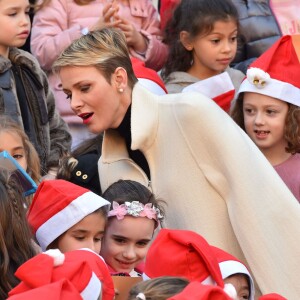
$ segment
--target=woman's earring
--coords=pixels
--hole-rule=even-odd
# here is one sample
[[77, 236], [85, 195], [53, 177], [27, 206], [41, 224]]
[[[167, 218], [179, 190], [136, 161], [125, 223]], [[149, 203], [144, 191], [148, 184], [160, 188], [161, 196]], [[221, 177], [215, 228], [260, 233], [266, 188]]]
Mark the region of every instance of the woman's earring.
[[118, 91], [119, 93], [123, 93], [124, 91], [124, 89], [123, 88], [119, 88]]

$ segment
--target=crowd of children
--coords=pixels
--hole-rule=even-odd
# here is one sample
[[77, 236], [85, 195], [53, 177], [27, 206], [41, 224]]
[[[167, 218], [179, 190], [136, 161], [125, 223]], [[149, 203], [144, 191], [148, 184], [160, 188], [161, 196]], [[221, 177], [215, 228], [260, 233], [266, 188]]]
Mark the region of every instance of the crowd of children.
[[[293, 300], [299, 297], [300, 255], [297, 239], [300, 233], [300, 35], [285, 35], [280, 37], [242, 72], [231, 67], [240, 49], [240, 28], [241, 12], [235, 0], [187, 0], [161, 1], [158, 10], [151, 0], [37, 0], [0, 0], [0, 153], [7, 152], [18, 167], [9, 171], [4, 159], [0, 160], [0, 298], [12, 300], [26, 299], [93, 300], [173, 300], [197, 299], [252, 300]], [[29, 175], [38, 188], [29, 195], [24, 193], [24, 186], [29, 183], [18, 172]], [[32, 54], [21, 49], [30, 34]], [[34, 10], [32, 33], [29, 15]], [[124, 293], [117, 280], [123, 281], [126, 286]]]

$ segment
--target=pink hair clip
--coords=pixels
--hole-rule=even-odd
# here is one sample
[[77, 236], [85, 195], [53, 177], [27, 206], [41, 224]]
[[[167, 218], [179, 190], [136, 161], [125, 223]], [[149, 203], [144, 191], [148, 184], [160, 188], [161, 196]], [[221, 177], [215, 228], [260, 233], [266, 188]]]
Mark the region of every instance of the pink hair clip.
[[152, 203], [148, 203], [144, 205], [138, 201], [129, 202], [125, 202], [125, 203], [121, 205], [114, 201], [113, 202], [113, 208], [112, 210], [108, 212], [108, 217], [116, 216], [118, 220], [120, 220], [124, 218], [124, 216], [128, 215], [136, 217], [146, 217], [149, 219], [153, 219], [156, 221], [163, 218], [158, 208], [154, 206], [152, 208]]

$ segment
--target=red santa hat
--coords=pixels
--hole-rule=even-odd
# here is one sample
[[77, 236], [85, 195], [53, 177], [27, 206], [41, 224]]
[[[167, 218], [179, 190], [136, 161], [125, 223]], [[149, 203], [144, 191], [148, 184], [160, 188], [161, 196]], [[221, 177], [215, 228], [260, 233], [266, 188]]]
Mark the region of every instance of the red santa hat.
[[43, 286], [18, 294], [12, 296], [7, 299], [12, 300], [33, 300], [37, 299], [50, 300], [56, 299], [54, 300], [82, 300], [80, 294], [70, 282], [65, 279], [60, 280], [60, 281], [50, 284]]
[[[162, 276], [175, 276], [184, 277], [192, 281], [198, 281], [203, 284], [212, 285], [217, 285], [222, 288], [224, 288], [224, 284], [218, 262], [211, 247], [203, 237], [194, 232], [186, 230], [181, 230], [161, 229], [149, 249], [146, 258], [143, 276], [144, 279], [154, 278]], [[226, 285], [226, 291], [227, 289], [233, 298], [235, 291], [231, 293], [231, 285]]]
[[38, 188], [28, 212], [28, 221], [31, 226], [39, 244], [44, 252], [51, 242], [52, 242], [61, 235], [88, 215], [100, 208], [105, 206], [109, 211], [110, 205], [108, 201], [97, 195], [89, 190], [64, 180], [48, 180], [41, 183]]
[[[96, 300], [101, 296], [103, 300], [112, 300], [114, 296], [114, 286], [108, 269], [104, 261], [99, 255], [88, 249], [81, 249], [68, 252], [64, 254], [57, 249], [51, 249], [34, 257], [26, 262], [17, 269], [15, 275], [22, 282], [9, 292], [10, 300], [19, 299], [16, 295], [26, 295], [26, 292], [33, 291], [27, 295], [35, 295], [35, 289], [38, 296], [48, 292], [51, 288], [55, 286], [55, 293], [62, 294], [74, 293], [75, 298], [74, 289], [81, 297], [78, 299], [91, 300]], [[45, 299], [48, 294], [44, 294], [44, 297], [30, 299]], [[53, 299], [61, 299], [59, 298], [50, 298]]]
[[167, 94], [167, 91], [164, 83], [156, 71], [152, 69], [146, 67], [144, 62], [140, 60], [135, 58], [131, 58], [131, 59], [133, 70], [140, 83], [147, 89], [153, 93], [157, 95], [162, 95]]
[[257, 93], [272, 97], [295, 105], [300, 106], [300, 64], [297, 52], [299, 52], [300, 44], [300, 36], [294, 36], [286, 35], [281, 38], [275, 43], [256, 60], [252, 63], [247, 71], [247, 76], [240, 86], [239, 93], [246, 92], [250, 92]]
[[204, 285], [198, 282], [191, 282], [182, 292], [172, 297], [167, 299], [168, 300], [199, 300], [197, 299], [206, 300], [212, 299], [217, 300], [231, 300], [227, 293], [225, 293], [223, 289], [219, 287], [215, 286]]
[[228, 72], [223, 72], [223, 73], [213, 76], [203, 80], [197, 81], [197, 82], [186, 87], [181, 92], [198, 92], [214, 100], [221, 108], [227, 112], [229, 111], [231, 102], [234, 99], [235, 91], [233, 84]]
[[243, 274], [247, 276], [249, 284], [250, 295], [249, 300], [254, 300], [255, 289], [254, 286], [254, 282], [250, 273], [246, 266], [240, 261], [232, 255], [225, 251], [219, 248], [212, 246], [211, 247], [218, 261], [222, 276], [223, 280], [230, 276], [237, 274]]

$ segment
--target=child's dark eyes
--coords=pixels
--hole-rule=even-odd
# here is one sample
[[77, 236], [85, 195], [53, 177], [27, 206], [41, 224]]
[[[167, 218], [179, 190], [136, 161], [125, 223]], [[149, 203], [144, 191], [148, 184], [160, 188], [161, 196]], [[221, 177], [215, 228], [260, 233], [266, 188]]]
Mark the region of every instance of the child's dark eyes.
[[81, 241], [85, 239], [85, 237], [83, 236], [74, 236], [75, 239]]
[[114, 241], [120, 244], [122, 244], [126, 242], [126, 240], [122, 238], [114, 238]]
[[267, 110], [267, 113], [270, 115], [275, 114], [277, 112], [274, 110]]
[[219, 39], [215, 39], [211, 41], [213, 44], [217, 44], [221, 41]]
[[245, 112], [248, 114], [250, 114], [254, 112], [254, 110], [250, 108], [245, 108], [244, 111]]
[[13, 154], [13, 158], [15, 158], [17, 160], [21, 159], [22, 157], [23, 159], [23, 155], [19, 154], [15, 154], [14, 156]]
[[141, 241], [137, 242], [137, 245], [141, 247], [144, 247], [148, 245], [150, 243], [147, 241]]

